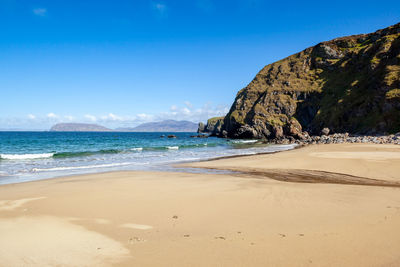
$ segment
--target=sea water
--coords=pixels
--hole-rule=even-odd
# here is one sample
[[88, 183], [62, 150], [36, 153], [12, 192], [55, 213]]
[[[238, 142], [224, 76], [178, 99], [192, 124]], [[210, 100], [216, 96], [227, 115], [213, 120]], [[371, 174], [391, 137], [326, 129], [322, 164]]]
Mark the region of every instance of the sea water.
[[[247, 155], [280, 151], [294, 148], [294, 145], [270, 145], [261, 143], [256, 140], [241, 140], [223, 139], [214, 137], [204, 138], [191, 138], [196, 133], [159, 133], [117, 132], [0, 132], [0, 184], [15, 183], [69, 175], [122, 170], [174, 170], [172, 164], [176, 163], [211, 159], [221, 157], [240, 155]], [[172, 134], [177, 138], [166, 138]]]

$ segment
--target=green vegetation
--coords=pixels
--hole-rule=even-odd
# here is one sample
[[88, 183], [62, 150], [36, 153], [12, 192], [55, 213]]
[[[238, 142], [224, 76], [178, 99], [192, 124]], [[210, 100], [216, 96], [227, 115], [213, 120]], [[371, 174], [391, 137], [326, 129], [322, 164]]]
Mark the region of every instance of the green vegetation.
[[227, 130], [230, 136], [239, 137], [242, 132], [246, 138], [250, 131], [239, 129], [249, 127], [254, 130], [253, 134], [267, 138], [274, 128], [280, 126], [286, 131], [300, 125], [312, 132], [318, 133], [324, 127], [328, 127], [334, 132], [355, 132], [359, 133], [371, 131], [382, 132], [400, 130], [400, 24], [370, 34], [345, 37], [322, 43], [264, 67], [249, 84], [238, 93], [230, 111], [225, 118], [223, 129]]
[[212, 125], [214, 125], [219, 121], [224, 119], [224, 117], [214, 117], [212, 118], [211, 118], [207, 120], [207, 124]]
[[399, 83], [400, 75], [400, 65], [392, 65], [386, 67], [386, 74], [384, 78], [385, 85], [392, 86], [396, 83]]
[[389, 91], [386, 94], [386, 99], [396, 99], [394, 98], [400, 99], [400, 89], [393, 89]]
[[372, 58], [371, 61], [372, 64], [379, 64], [379, 60], [380, 61], [376, 56]]

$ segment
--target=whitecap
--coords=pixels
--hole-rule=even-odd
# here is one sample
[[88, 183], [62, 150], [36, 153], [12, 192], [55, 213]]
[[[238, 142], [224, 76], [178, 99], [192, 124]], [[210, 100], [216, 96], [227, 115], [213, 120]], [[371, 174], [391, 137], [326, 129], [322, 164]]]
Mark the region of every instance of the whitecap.
[[3, 159], [17, 160], [32, 159], [45, 158], [49, 158], [53, 156], [55, 154], [53, 153], [40, 153], [38, 154], [0, 154], [0, 158]]
[[248, 143], [255, 143], [259, 141], [257, 140], [234, 140], [231, 142], [236, 143], [245, 143], [243, 144]]
[[172, 150], [178, 150], [179, 148], [179, 146], [167, 146], [167, 149]]
[[101, 168], [110, 167], [123, 166], [133, 164], [131, 163], [125, 162], [127, 163], [121, 163], [103, 164], [94, 165], [78, 166], [64, 167], [46, 168], [34, 168], [33, 167], [32, 172], [36, 172], [55, 171], [71, 170], [78, 169], [84, 169]]

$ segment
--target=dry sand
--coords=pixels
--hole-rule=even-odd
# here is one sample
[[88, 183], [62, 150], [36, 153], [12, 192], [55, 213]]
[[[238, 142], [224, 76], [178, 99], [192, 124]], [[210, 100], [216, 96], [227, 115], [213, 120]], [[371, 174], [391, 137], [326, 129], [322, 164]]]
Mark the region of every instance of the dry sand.
[[[189, 166], [249, 171], [249, 174], [201, 174], [158, 172], [118, 172], [79, 176], [0, 186], [0, 266], [244, 266], [400, 266], [400, 189], [394, 185], [400, 181], [400, 147], [381, 145], [319, 145], [268, 155], [260, 155], [194, 163]], [[342, 174], [349, 179], [370, 179], [392, 183], [385, 186], [372, 186], [340, 184]], [[281, 172], [296, 178], [298, 182], [288, 182], [265, 178]], [[313, 177], [310, 183], [298, 183], [309, 176]], [[326, 176], [334, 179], [328, 183], [322, 179]]]
[[[299, 174], [306, 173], [311, 175], [320, 173], [323, 177], [319, 178], [315, 177], [320, 182], [324, 182], [329, 176], [339, 174], [346, 178], [352, 177], [362, 179], [367, 182], [370, 180], [376, 180], [380, 181], [379, 185], [400, 185], [400, 146], [395, 145], [353, 144], [332, 144], [328, 145], [312, 145], [284, 152], [243, 157], [236, 157], [211, 161], [205, 161], [180, 165], [189, 167], [228, 170], [260, 174], [273, 174], [277, 172], [287, 174]], [[303, 178], [299, 177], [296, 181], [301, 182]], [[355, 181], [356, 184], [363, 183], [360, 181]], [[342, 183], [339, 179], [337, 182]], [[272, 176], [268, 178], [276, 178]], [[342, 178], [338, 176], [337, 179]]]

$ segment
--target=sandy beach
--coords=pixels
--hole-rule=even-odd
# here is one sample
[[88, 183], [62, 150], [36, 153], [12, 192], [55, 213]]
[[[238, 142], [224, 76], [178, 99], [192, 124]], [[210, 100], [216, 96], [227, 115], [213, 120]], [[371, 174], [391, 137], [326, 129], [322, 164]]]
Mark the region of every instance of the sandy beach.
[[340, 144], [334, 145], [315, 145], [278, 153], [231, 158], [185, 164], [186, 167], [239, 171], [240, 173], [224, 174], [169, 172], [116, 172], [69, 177], [0, 186], [0, 266], [400, 266], [400, 145]]

